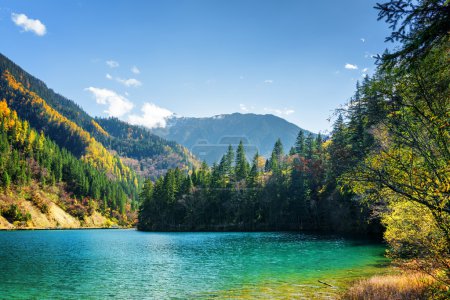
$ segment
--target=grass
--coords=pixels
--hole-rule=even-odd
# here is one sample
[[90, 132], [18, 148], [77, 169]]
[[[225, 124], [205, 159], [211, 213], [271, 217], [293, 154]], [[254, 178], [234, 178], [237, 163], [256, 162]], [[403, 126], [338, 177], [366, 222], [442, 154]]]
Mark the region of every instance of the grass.
[[429, 299], [433, 297], [431, 293], [434, 285], [436, 281], [430, 276], [419, 273], [402, 273], [404, 274], [374, 276], [368, 279], [361, 280], [352, 285], [343, 297], [343, 299], [356, 300], [362, 299], [367, 300], [380, 300], [384, 299], [401, 300], [412, 299], [416, 300], [423, 299]]

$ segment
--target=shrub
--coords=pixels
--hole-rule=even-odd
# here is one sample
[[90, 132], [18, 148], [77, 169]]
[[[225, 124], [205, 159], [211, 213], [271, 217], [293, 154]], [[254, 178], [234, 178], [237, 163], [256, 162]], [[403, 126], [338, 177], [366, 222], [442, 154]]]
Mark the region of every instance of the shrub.
[[15, 204], [11, 204], [8, 210], [2, 212], [2, 216], [6, 218], [10, 223], [13, 223], [17, 221], [20, 222], [26, 222], [30, 221], [32, 217], [30, 213], [26, 213], [20, 210], [18, 206]]
[[35, 191], [33, 191], [33, 193], [30, 199], [39, 209], [41, 212], [45, 214], [49, 212], [49, 207], [47, 203], [46, 199], [43, 198], [39, 192]]

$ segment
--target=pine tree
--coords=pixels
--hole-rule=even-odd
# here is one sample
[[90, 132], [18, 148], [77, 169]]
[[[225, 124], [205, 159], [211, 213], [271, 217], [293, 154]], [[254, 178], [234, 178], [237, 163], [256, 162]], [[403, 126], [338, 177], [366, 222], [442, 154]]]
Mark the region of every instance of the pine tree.
[[223, 167], [225, 173], [228, 177], [231, 181], [231, 179], [233, 176], [233, 170], [234, 152], [233, 148], [230, 144], [228, 147], [227, 153], [226, 153], [224, 162]]
[[260, 156], [258, 152], [257, 151], [253, 158], [252, 163], [251, 169], [249, 173], [248, 180], [249, 186], [252, 187], [257, 186], [259, 179], [260, 173], [258, 165]]
[[7, 171], [5, 170], [4, 169], [2, 176], [2, 182], [3, 186], [7, 191], [10, 187], [11, 183], [11, 179]]
[[278, 172], [282, 167], [282, 163], [284, 152], [283, 146], [281, 140], [277, 139], [271, 154], [269, 166], [271, 171], [276, 172]]
[[153, 194], [153, 183], [150, 179], [146, 179], [144, 182], [140, 196], [141, 202], [149, 201], [152, 198]]
[[304, 155], [304, 151], [305, 143], [304, 134], [303, 130], [300, 130], [296, 139], [295, 146], [296, 153], [300, 155]]
[[182, 189], [181, 187], [182, 194], [188, 194], [192, 191], [193, 185], [193, 183], [190, 175], [187, 175], [184, 179], [182, 185]]
[[331, 170], [331, 176], [335, 178], [343, 173], [348, 166], [348, 161], [349, 155], [348, 146], [345, 123], [343, 119], [342, 114], [339, 114], [333, 126], [333, 128], [331, 140], [331, 144], [328, 150], [330, 154]]
[[245, 155], [245, 150], [242, 142], [241, 140], [236, 151], [235, 167], [235, 171], [236, 181], [240, 181], [245, 179], [247, 177], [249, 170], [249, 165]]
[[308, 159], [312, 159], [314, 155], [315, 145], [314, 139], [312, 133], [309, 133], [305, 141], [305, 157]]
[[270, 158], [268, 159], [266, 159], [264, 167], [265, 172], [269, 172], [271, 169], [271, 165]]
[[323, 146], [323, 138], [321, 133], [319, 132], [316, 138], [315, 145], [316, 145], [316, 149], [318, 153], [319, 157], [321, 155]]

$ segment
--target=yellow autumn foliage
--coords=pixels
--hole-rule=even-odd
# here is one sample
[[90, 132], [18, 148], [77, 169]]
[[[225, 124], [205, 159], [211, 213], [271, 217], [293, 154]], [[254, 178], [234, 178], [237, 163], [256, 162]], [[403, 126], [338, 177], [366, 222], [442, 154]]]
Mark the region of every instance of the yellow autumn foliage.
[[[82, 159], [97, 168], [105, 171], [115, 176], [113, 177], [134, 180], [135, 176], [133, 172], [126, 166], [122, 162], [119, 157], [114, 156], [99, 142], [86, 131], [77, 124], [64, 116], [47, 104], [45, 100], [40, 97], [35, 93], [26, 89], [23, 85], [14, 78], [10, 72], [4, 71], [2, 77], [12, 89], [22, 94], [24, 96], [21, 98], [25, 105], [29, 105], [38, 112], [41, 117], [45, 117], [49, 122], [59, 126], [62, 126], [69, 131], [71, 135], [79, 138], [85, 146], [84, 153]], [[12, 114], [8, 106], [5, 98], [0, 104], [0, 116]], [[92, 120], [92, 125], [102, 134], [107, 136], [107, 132], [98, 124]], [[17, 113], [13, 111], [13, 118], [8, 118], [10, 123], [5, 125], [11, 127], [17, 119]]]

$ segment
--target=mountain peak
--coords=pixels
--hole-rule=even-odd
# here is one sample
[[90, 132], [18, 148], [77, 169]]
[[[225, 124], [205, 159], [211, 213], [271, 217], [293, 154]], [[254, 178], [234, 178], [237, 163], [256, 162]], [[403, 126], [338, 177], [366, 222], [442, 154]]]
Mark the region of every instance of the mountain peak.
[[151, 130], [156, 134], [168, 139], [176, 141], [189, 149], [199, 158], [210, 164], [217, 162], [225, 152], [228, 145], [220, 141], [227, 141], [233, 145], [238, 144], [240, 139], [246, 140], [247, 148], [248, 152], [258, 152], [264, 156], [269, 157], [277, 138], [280, 138], [285, 148], [288, 149], [293, 146], [299, 131], [303, 130], [306, 134], [311, 133], [280, 117], [270, 114], [241, 113], [236, 112], [229, 114], [221, 114], [210, 117], [192, 117], [172, 118], [168, 123], [167, 128], [158, 128]]

